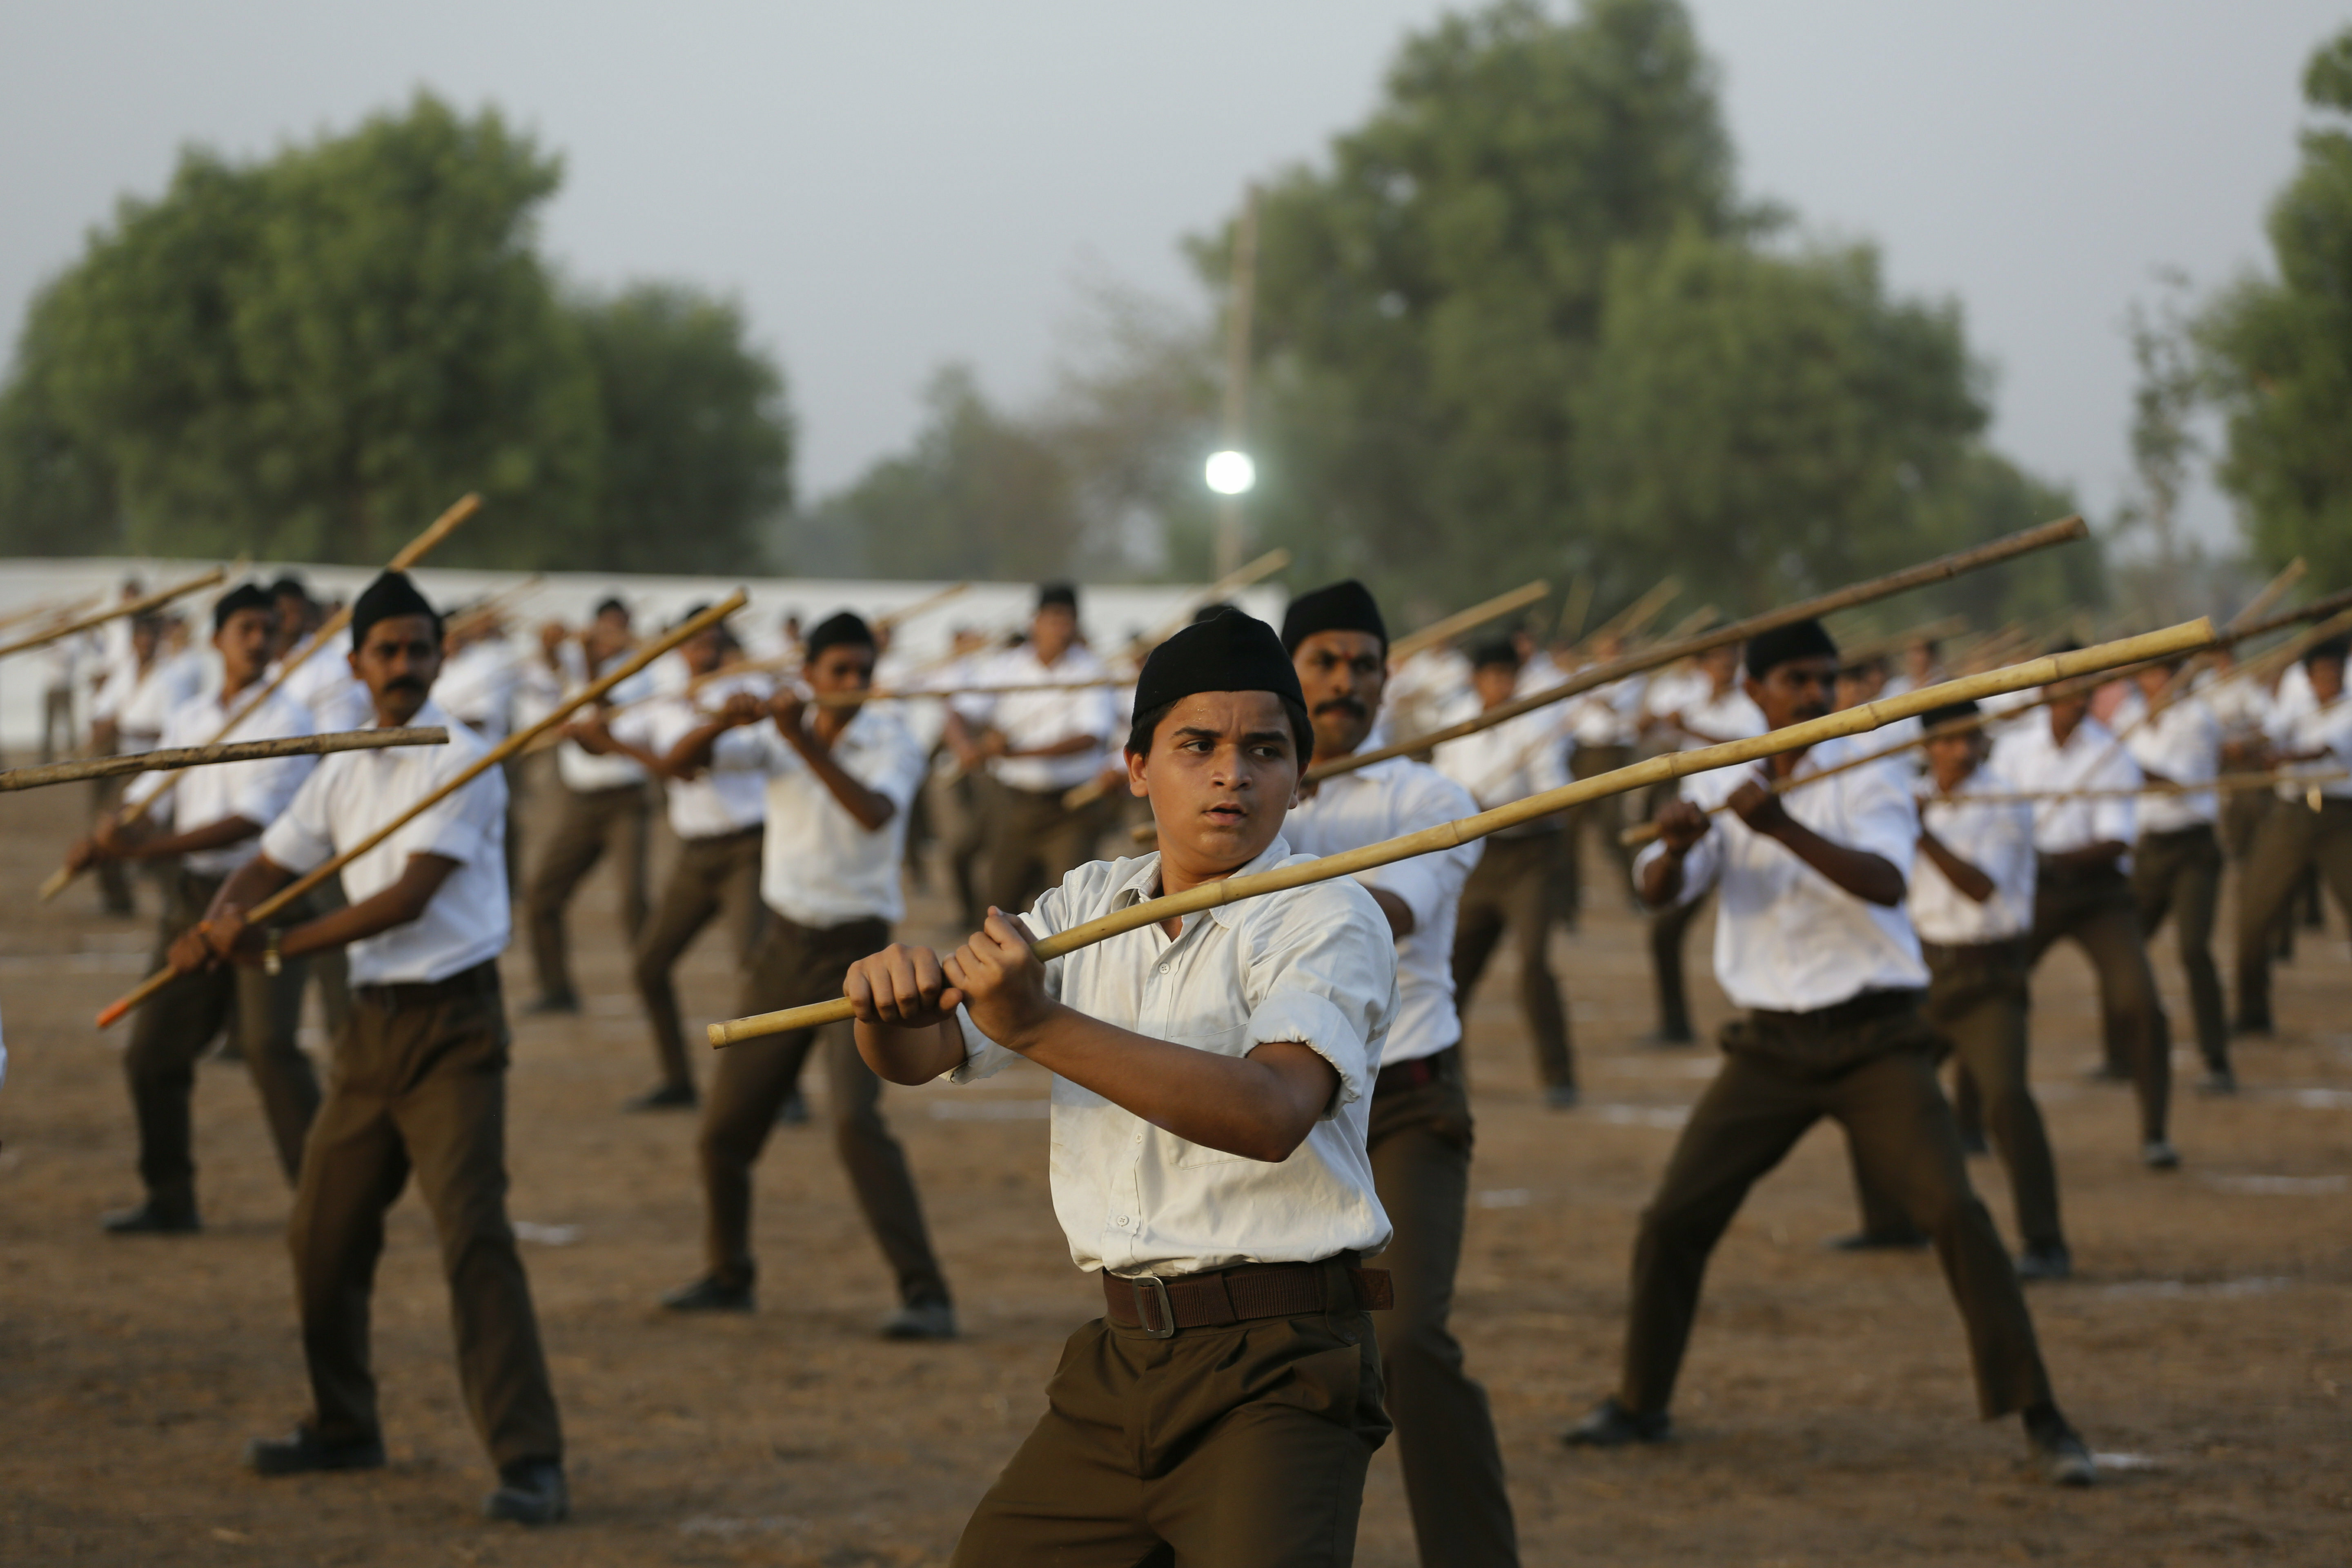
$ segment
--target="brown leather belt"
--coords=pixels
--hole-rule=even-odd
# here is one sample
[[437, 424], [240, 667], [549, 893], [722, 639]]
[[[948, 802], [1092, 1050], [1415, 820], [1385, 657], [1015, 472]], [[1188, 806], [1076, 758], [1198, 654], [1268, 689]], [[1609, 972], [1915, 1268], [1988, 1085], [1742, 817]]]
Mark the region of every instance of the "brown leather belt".
[[1375, 1080], [1375, 1096], [1407, 1092], [1452, 1075], [1460, 1049], [1456, 1045], [1426, 1056], [1389, 1064], [1380, 1068]]
[[435, 983], [397, 983], [352, 986], [353, 999], [389, 1013], [433, 1005], [459, 997], [495, 994], [499, 991], [499, 973], [497, 960], [488, 960]]
[[1252, 1265], [1182, 1276], [1123, 1278], [1105, 1271], [1101, 1276], [1108, 1320], [1118, 1326], [1142, 1329], [1150, 1338], [1171, 1339], [1178, 1330], [1226, 1325], [1244, 1321], [1311, 1315], [1331, 1310], [1385, 1310], [1392, 1307], [1393, 1294], [1390, 1271], [1343, 1265], [1353, 1300], [1334, 1303], [1329, 1287], [1335, 1265], [1328, 1262]]

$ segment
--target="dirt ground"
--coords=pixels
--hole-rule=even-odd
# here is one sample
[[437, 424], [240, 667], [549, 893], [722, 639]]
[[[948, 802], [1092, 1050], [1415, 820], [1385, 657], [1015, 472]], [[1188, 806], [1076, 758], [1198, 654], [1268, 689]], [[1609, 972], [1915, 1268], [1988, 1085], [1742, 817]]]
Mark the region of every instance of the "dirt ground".
[[[247, 1437], [287, 1429], [306, 1404], [281, 1228], [288, 1202], [242, 1068], [208, 1063], [196, 1093], [204, 1235], [112, 1240], [96, 1215], [138, 1196], [119, 1047], [89, 1020], [142, 972], [151, 923], [97, 919], [87, 887], [44, 909], [29, 901], [85, 799], [63, 788], [0, 798], [0, 993], [11, 1063], [0, 1112], [0, 1561], [12, 1563], [910, 1564], [943, 1563], [968, 1509], [1037, 1413], [1058, 1345], [1100, 1302], [1069, 1262], [1045, 1198], [1042, 1075], [1016, 1072], [975, 1088], [893, 1090], [887, 1109], [909, 1148], [967, 1331], [954, 1345], [885, 1344], [872, 1331], [889, 1292], [818, 1121], [772, 1142], [758, 1192], [763, 1310], [749, 1319], [677, 1321], [655, 1300], [698, 1269], [691, 1116], [620, 1113], [653, 1074], [603, 872], [573, 917], [588, 1010], [577, 1020], [518, 1020], [510, 1129], [513, 1198], [570, 1440], [573, 1521], [539, 1533], [479, 1519], [489, 1471], [460, 1410], [429, 1224], [412, 1197], [396, 1210], [375, 1300], [390, 1467], [374, 1474], [261, 1481], [238, 1465]], [[2110, 1466], [2097, 1490], [2062, 1495], [2021, 1472], [2015, 1426], [1976, 1421], [1958, 1324], [1930, 1258], [1825, 1254], [1853, 1219], [1841, 1140], [1822, 1128], [1756, 1193], [1718, 1252], [1677, 1406], [1682, 1441], [1633, 1454], [1569, 1453], [1556, 1434], [1612, 1384], [1633, 1227], [1713, 1052], [1643, 1047], [1651, 1009], [1639, 927], [1611, 886], [1591, 891], [1580, 935], [1559, 938], [1587, 1100], [1572, 1113], [1541, 1107], [1504, 972], [1475, 999], [1469, 1033], [1481, 1136], [1456, 1323], [1494, 1398], [1528, 1563], [2200, 1563], [2219, 1559], [2340, 1565], [2352, 1556], [2352, 983], [2341, 927], [2305, 939], [2280, 981], [2281, 1038], [2243, 1047], [2237, 1100], [2180, 1099], [2177, 1175], [2140, 1168], [2128, 1092], [2084, 1082], [2095, 1046], [2087, 968], [2064, 952], [2043, 967], [2035, 1008], [2036, 1078], [2057, 1148], [2077, 1279], [2031, 1295], [2061, 1398]], [[1392, 1449], [1374, 1463], [1358, 1561], [1380, 1568], [1415, 1562]], [[685, 971], [695, 1024], [730, 1010], [731, 951], [706, 937]], [[1699, 931], [1691, 951], [1702, 1025], [1722, 1016]], [[1999, 1164], [1972, 1169], [2012, 1236]], [[2175, 1018], [2186, 1017], [2179, 972], [2162, 943], [2159, 968]], [[941, 900], [921, 899], [915, 929], [943, 936]], [[508, 954], [509, 997], [532, 992], [520, 952]]]

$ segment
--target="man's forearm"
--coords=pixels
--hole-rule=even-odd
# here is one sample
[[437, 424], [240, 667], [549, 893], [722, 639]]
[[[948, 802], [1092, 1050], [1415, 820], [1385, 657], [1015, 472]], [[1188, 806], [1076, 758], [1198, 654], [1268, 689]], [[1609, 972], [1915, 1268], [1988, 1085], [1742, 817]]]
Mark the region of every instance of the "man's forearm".
[[1868, 902], [1889, 908], [1902, 903], [1906, 893], [1905, 879], [1891, 862], [1879, 856], [1835, 843], [1790, 818], [1772, 834], [1782, 845], [1842, 889]]
[[1076, 754], [1098, 749], [1107, 742], [1100, 737], [1087, 735], [1072, 735], [1046, 745], [1018, 749], [1006, 748], [1001, 754], [1006, 759], [1049, 758]]
[[262, 826], [242, 817], [229, 817], [182, 833], [155, 835], [140, 839], [128, 848], [128, 858], [147, 859], [165, 858], [228, 847], [256, 837], [262, 831]]
[[1284, 1077], [1251, 1057], [1229, 1057], [1138, 1034], [1059, 1005], [1019, 1049], [1027, 1058], [1187, 1142], [1271, 1163], [1286, 1159], [1311, 1128], [1322, 1103], [1301, 1107]]
[[923, 1028], [908, 1028], [890, 1024], [858, 1022], [854, 1026], [856, 1047], [867, 1066], [884, 1080], [907, 1086], [919, 1086], [931, 1081], [960, 1065], [966, 1057], [959, 1022], [951, 1018]]
[[1643, 868], [1640, 891], [1644, 902], [1654, 909], [1663, 909], [1674, 901], [1682, 890], [1684, 876], [1684, 856], [1668, 848]]

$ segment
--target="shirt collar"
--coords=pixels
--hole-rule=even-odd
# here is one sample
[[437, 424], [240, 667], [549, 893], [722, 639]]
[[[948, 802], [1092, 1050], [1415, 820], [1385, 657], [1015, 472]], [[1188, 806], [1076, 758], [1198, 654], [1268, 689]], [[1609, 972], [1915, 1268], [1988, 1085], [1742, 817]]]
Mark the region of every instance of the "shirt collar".
[[[1113, 900], [1113, 908], [1125, 908], [1154, 897], [1150, 889], [1160, 878], [1160, 858], [1157, 850], [1139, 860], [1138, 869], [1119, 887]], [[1289, 858], [1292, 853], [1284, 837], [1280, 833], [1259, 856], [1228, 876], [1245, 876], [1269, 869]], [[1238, 917], [1235, 904], [1217, 905], [1206, 912], [1229, 930]]]

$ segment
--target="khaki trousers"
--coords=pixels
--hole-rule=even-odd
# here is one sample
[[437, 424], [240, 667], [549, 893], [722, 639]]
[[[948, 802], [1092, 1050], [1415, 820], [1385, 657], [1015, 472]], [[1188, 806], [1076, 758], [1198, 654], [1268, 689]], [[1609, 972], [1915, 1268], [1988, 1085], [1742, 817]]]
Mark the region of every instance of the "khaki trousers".
[[2241, 883], [2237, 943], [2238, 1018], [2242, 1024], [2263, 1029], [2272, 1026], [2269, 940], [2276, 925], [2292, 918], [2292, 905], [2305, 869], [2315, 867], [2348, 918], [2352, 918], [2352, 798], [2323, 796], [2320, 811], [2313, 812], [2304, 801], [2278, 801], [2263, 817]]
[[2170, 1036], [2142, 935], [2138, 904], [2124, 874], [2111, 866], [2088, 870], [2061, 871], [2045, 860], [2039, 868], [2029, 954], [2034, 966], [2060, 938], [2071, 939], [2082, 949], [2095, 970], [2100, 994], [2105, 1047], [2110, 1066], [2130, 1075], [2137, 1091], [2144, 1141], [2166, 1137], [2170, 1088]]
[[[110, 858], [100, 862], [93, 871], [100, 886], [102, 912], [110, 915], [131, 916], [137, 912], [129, 863]], [[92, 820], [119, 807], [130, 775], [92, 780]], [[127, 749], [118, 744], [118, 752]]]
[[[869, 1227], [893, 1271], [902, 1301], [909, 1305], [947, 1302], [950, 1296], [930, 1243], [908, 1163], [879, 1112], [882, 1084], [856, 1051], [852, 1026], [844, 1024], [742, 1041], [721, 1053], [697, 1141], [706, 1203], [706, 1258], [710, 1275], [730, 1285], [748, 1285], [757, 1274], [751, 1248], [751, 1172], [812, 1048], [821, 1047], [828, 1080], [827, 1106], [835, 1148]], [[740, 1010], [748, 1016], [838, 997], [847, 965], [888, 944], [887, 922], [871, 919], [820, 929], [801, 926], [771, 910], [759, 951], [745, 976]]]
[[738, 833], [683, 839], [658, 902], [638, 939], [633, 960], [635, 982], [653, 1037], [658, 1064], [666, 1084], [691, 1088], [693, 1079], [672, 970], [691, 942], [713, 919], [721, 919], [734, 932], [739, 969], [749, 965], [762, 910], [759, 896], [764, 832], [756, 826]]
[[[1612, 897], [1622, 900], [1630, 889], [1632, 865], [1635, 851], [1622, 842], [1619, 835], [1626, 824], [1624, 796], [1587, 802], [1562, 815], [1564, 846], [1561, 903], [1570, 912], [1571, 929], [1582, 906], [1584, 843], [1588, 829], [1601, 839], [1606, 862], [1614, 867], [1616, 874], [1611, 887]], [[1579, 782], [1630, 764], [1635, 749], [1629, 745], [1578, 746], [1570, 753], [1570, 775]]]
[[1391, 1272], [1395, 1309], [1383, 1318], [1380, 1338], [1383, 1373], [1422, 1562], [1430, 1568], [1515, 1568], [1518, 1559], [1503, 1464], [1486, 1390], [1465, 1372], [1464, 1352], [1448, 1322], [1465, 1229], [1474, 1128], [1456, 1047], [1426, 1059], [1431, 1077], [1418, 1085], [1377, 1088], [1370, 1110], [1369, 1147], [1378, 1195], [1393, 1226], [1392, 1238], [1378, 1263]]
[[951, 1558], [957, 1568], [1002, 1568], [1034, 1564], [1068, 1568], [1339, 1568], [1352, 1562], [1366, 1469], [1386, 1434], [1379, 1353], [1369, 1315], [1352, 1310], [1185, 1330], [1164, 1341], [1097, 1319], [1071, 1336], [1047, 1388], [1048, 1409], [979, 1504]]
[[977, 930], [984, 916], [983, 889], [987, 871], [992, 791], [998, 787], [985, 773], [960, 773], [933, 785], [941, 797], [940, 815], [943, 821], [942, 847], [966, 931]]
[[616, 856], [623, 875], [622, 914], [625, 932], [634, 944], [646, 918], [646, 849], [651, 816], [647, 793], [642, 783], [584, 793], [557, 784], [557, 816], [531, 874], [525, 901], [526, 921], [541, 998], [561, 1001], [578, 997], [569, 963], [566, 908], [575, 890], [609, 849]]
[[1935, 1043], [1908, 993], [1880, 993], [1810, 1014], [1751, 1014], [1726, 1026], [1726, 1062], [1697, 1103], [1673, 1152], [1658, 1192], [1643, 1215], [1634, 1251], [1621, 1402], [1637, 1413], [1664, 1412], [1668, 1406], [1696, 1311], [1707, 1258], [1754, 1182], [1777, 1166], [1813, 1122], [1827, 1115], [1843, 1124], [1863, 1173], [1929, 1236], [1966, 1329], [1981, 1415], [1994, 1417], [2050, 1401], [2050, 1387], [2018, 1279], [1984, 1205], [1969, 1183], [1958, 1131], [1932, 1066]]
[[[2019, 1235], [2028, 1249], [2063, 1246], [2053, 1159], [2044, 1124], [2031, 1091], [2029, 1070], [2029, 974], [2026, 941], [2021, 938], [1965, 946], [1922, 944], [1932, 975], [1925, 1016], [1978, 1094], [1983, 1123], [2010, 1178]], [[1901, 1205], [1865, 1180], [1855, 1161], [1864, 1233], [1878, 1236], [1900, 1234], [1911, 1225]]]
[[1653, 970], [1659, 1035], [1669, 1039], [1687, 1039], [1693, 1035], [1685, 970], [1685, 949], [1689, 930], [1696, 923], [1711, 892], [1652, 912], [1648, 919], [1647, 937]]
[[1465, 1009], [1487, 963], [1507, 931], [1514, 935], [1518, 960], [1519, 1000], [1535, 1048], [1539, 1076], [1546, 1086], [1573, 1085], [1575, 1075], [1566, 1010], [1549, 961], [1549, 945], [1561, 848], [1560, 832], [1549, 830], [1516, 837], [1495, 836], [1486, 839], [1485, 852], [1466, 880], [1461, 900], [1452, 964], [1457, 1005]]
[[2223, 858], [2219, 837], [2212, 826], [2202, 824], [2176, 832], [2143, 834], [2135, 848], [2131, 883], [2144, 936], [2152, 939], [2168, 916], [2173, 920], [2179, 957], [2186, 975], [2200, 1054], [2209, 1069], [2226, 1070], [2229, 1066], [2227, 1017], [2221, 979], [2210, 947], [2219, 906]]
[[497, 1466], [562, 1457], [562, 1436], [528, 1282], [506, 1210], [508, 1180], [503, 1155], [509, 1037], [495, 962], [434, 986], [356, 987], [348, 1025], [335, 1043], [333, 1080], [310, 1136], [289, 1231], [304, 1349], [316, 1405], [312, 1431], [330, 1443], [376, 1438], [381, 1431], [370, 1346], [370, 1303], [386, 1214], [413, 1172], [437, 1233], [448, 1288], [461, 1391], [475, 1430]]
[[1013, 914], [1027, 910], [1039, 894], [1056, 884], [1071, 869], [1091, 859], [1102, 816], [1092, 806], [1071, 812], [1060, 804], [1066, 790], [1028, 791], [992, 780], [982, 799], [990, 816], [988, 830], [990, 847], [982, 884], [986, 903]]
[[[317, 1074], [297, 1041], [306, 963], [289, 959], [275, 979], [256, 967], [236, 964], [178, 977], [139, 1009], [123, 1061], [138, 1129], [141, 1173], [152, 1204], [175, 1214], [194, 1214], [195, 1207], [191, 1104], [196, 1062], [225, 1029], [231, 1035], [256, 1086], [282, 1168], [290, 1184], [299, 1170], [304, 1142], [321, 1100]], [[153, 967], [163, 967], [173, 941], [201, 920], [225, 879], [181, 871], [175, 876], [154, 951]]]

